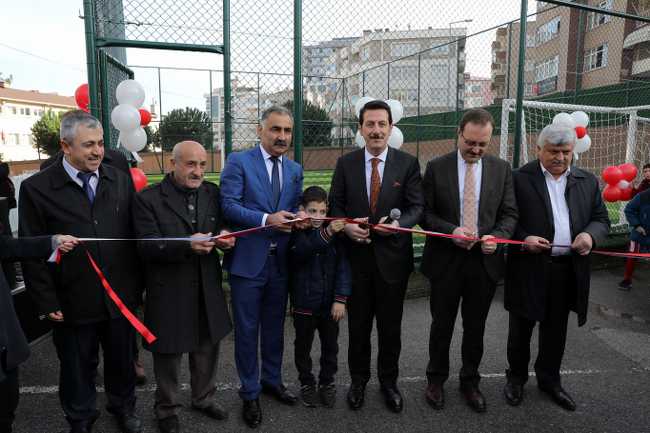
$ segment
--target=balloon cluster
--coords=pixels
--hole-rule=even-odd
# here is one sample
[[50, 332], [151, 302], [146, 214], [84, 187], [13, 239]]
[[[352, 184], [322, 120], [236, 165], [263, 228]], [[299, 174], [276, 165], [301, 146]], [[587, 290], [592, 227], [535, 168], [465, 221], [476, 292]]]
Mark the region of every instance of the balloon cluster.
[[132, 152], [137, 152], [143, 149], [147, 143], [147, 136], [143, 127], [147, 125], [151, 120], [151, 114], [146, 110], [141, 108], [145, 98], [145, 93], [143, 88], [136, 80], [123, 80], [117, 87], [116, 92], [116, 97], [119, 105], [114, 108], [111, 114], [111, 122], [120, 132], [119, 141], [126, 149]]
[[631, 183], [636, 177], [638, 171], [635, 165], [631, 163], [625, 163], [617, 166], [609, 166], [604, 169], [602, 173], [602, 178], [607, 185], [603, 192], [603, 197], [606, 202], [626, 201], [631, 199], [633, 190]]
[[577, 138], [577, 141], [574, 148], [574, 153], [577, 159], [579, 154], [583, 153], [589, 150], [591, 146], [591, 140], [587, 132], [587, 127], [589, 123], [589, 117], [584, 111], [576, 111], [570, 114], [565, 112], [558, 113], [553, 119], [552, 123], [556, 125], [564, 126], [575, 130]]
[[[390, 108], [393, 124], [395, 124], [402, 119], [404, 112], [401, 102], [393, 99], [384, 100]], [[398, 149], [402, 146], [404, 139], [402, 131], [397, 127], [393, 125], [391, 133], [388, 139], [388, 146]], [[361, 110], [368, 102], [376, 100], [376, 98], [365, 96], [360, 98], [355, 105], [356, 116], [359, 118]], [[355, 142], [358, 147], [365, 147], [365, 141], [359, 130], [357, 132], [355, 138]]]
[[78, 108], [86, 112], [89, 112], [89, 89], [88, 84], [84, 83], [77, 88], [75, 92], [75, 100], [77, 104]]

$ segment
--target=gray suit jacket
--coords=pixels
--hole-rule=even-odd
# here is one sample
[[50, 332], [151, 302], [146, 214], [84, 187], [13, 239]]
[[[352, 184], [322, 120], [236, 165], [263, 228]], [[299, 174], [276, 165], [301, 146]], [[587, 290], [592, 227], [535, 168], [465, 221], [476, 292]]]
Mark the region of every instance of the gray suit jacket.
[[[482, 171], [478, 225], [479, 237], [489, 234], [501, 238], [510, 238], [513, 234], [517, 222], [518, 214], [513, 187], [511, 168], [507, 162], [490, 155], [482, 157]], [[425, 201], [424, 217], [421, 225], [428, 230], [450, 234], [460, 225], [460, 198], [458, 180], [458, 152], [454, 151], [429, 162], [422, 182]], [[448, 271], [453, 255], [462, 252], [450, 239], [427, 237], [422, 259], [421, 272], [431, 279], [435, 279], [444, 272]], [[496, 282], [502, 274], [504, 269], [503, 247], [501, 245], [495, 254], [483, 256], [484, 266], [491, 279]]]

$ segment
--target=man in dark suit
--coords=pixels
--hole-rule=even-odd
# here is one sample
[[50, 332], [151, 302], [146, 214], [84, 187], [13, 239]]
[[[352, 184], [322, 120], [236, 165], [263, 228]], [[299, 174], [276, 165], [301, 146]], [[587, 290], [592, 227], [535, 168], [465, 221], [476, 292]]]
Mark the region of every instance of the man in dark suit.
[[513, 239], [527, 242], [526, 248], [509, 248], [504, 307], [510, 312], [507, 354], [509, 366], [504, 394], [508, 403], [515, 406], [521, 403], [523, 396], [523, 386], [528, 378], [528, 365], [530, 358], [530, 340], [535, 324], [539, 322], [539, 351], [535, 366], [538, 387], [564, 409], [572, 411], [576, 408], [575, 402], [561, 386], [560, 369], [565, 347], [569, 311], [577, 312], [579, 326], [586, 324], [590, 281], [590, 263], [589, 254], [594, 246], [607, 236], [610, 223], [607, 211], [602, 200], [597, 179], [594, 175], [571, 165], [576, 136], [574, 129], [549, 124], [538, 136], [538, 159], [523, 166], [514, 173], [514, 185], [520, 216]]
[[[275, 225], [272, 229], [261, 230], [240, 238], [233, 249], [226, 255], [224, 264], [229, 273], [235, 330], [235, 352], [236, 364], [241, 383], [240, 396], [244, 401], [242, 415], [248, 426], [257, 427], [263, 420], [258, 398], [261, 391], [269, 394], [285, 404], [293, 405], [298, 399], [283, 385], [281, 372], [283, 348], [284, 323], [288, 291], [287, 252], [291, 229], [290, 223], [298, 209], [303, 177], [302, 167], [285, 156], [291, 142], [293, 122], [291, 112], [284, 107], [272, 106], [263, 112], [257, 131], [260, 138], [260, 145], [249, 150], [231, 153], [222, 173], [220, 182], [223, 214], [227, 222], [236, 230]], [[260, 346], [262, 364], [261, 373], [258, 364], [258, 346]]]
[[[30, 352], [27, 340], [22, 330], [13, 305], [11, 289], [0, 271], [0, 433], [11, 433], [13, 421], [19, 398], [19, 389], [18, 366], [28, 358]], [[12, 236], [0, 235], [0, 258], [4, 259], [23, 260], [34, 258], [47, 258], [57, 247], [63, 252], [69, 252], [79, 243], [75, 237], [61, 235], [14, 239]]]
[[431, 281], [430, 299], [432, 319], [429, 344], [429, 362], [427, 368], [428, 385], [425, 396], [428, 402], [436, 409], [442, 409], [444, 405], [443, 383], [449, 378], [449, 350], [459, 306], [462, 298], [461, 311], [463, 324], [462, 365], [460, 372], [460, 386], [467, 402], [476, 412], [486, 411], [485, 400], [478, 387], [480, 379], [479, 367], [483, 353], [483, 341], [485, 324], [496, 286], [504, 267], [503, 249], [489, 239], [494, 237], [509, 238], [513, 233], [517, 218], [517, 210], [513, 190], [511, 169], [507, 162], [485, 153], [491, 140], [494, 123], [491, 115], [483, 109], [474, 109], [466, 112], [461, 120], [458, 132], [457, 150], [429, 162], [423, 181], [425, 208], [422, 226], [429, 230], [473, 238], [480, 238], [482, 242], [471, 242], [460, 239], [427, 238], [423, 254], [421, 270]]
[[[26, 286], [40, 312], [53, 322], [53, 339], [60, 362], [60, 399], [72, 432], [89, 432], [99, 413], [96, 408], [95, 374], [98, 362], [98, 348], [101, 343], [104, 356], [104, 382], [108, 403], [107, 410], [115, 415], [123, 432], [139, 432], [142, 428], [141, 420], [135, 415], [135, 375], [133, 367], [134, 329], [106, 293], [98, 276], [90, 265], [85, 250], [89, 251], [105, 274], [117, 294], [128, 308], [132, 309], [141, 303], [142, 284], [137, 252], [129, 242], [87, 242], [84, 249], [72, 252], [56, 266], [40, 261], [23, 263]], [[102, 163], [104, 153], [102, 128], [98, 120], [79, 109], [65, 114], [61, 121], [61, 143], [65, 156], [61, 161], [25, 180], [21, 186], [19, 210], [19, 235], [24, 236], [38, 236], [50, 233], [70, 233], [81, 238], [129, 238], [133, 236], [131, 208], [134, 191], [127, 174]]]
[[234, 238], [213, 241], [205, 238], [224, 232], [220, 203], [219, 186], [203, 180], [208, 155], [202, 145], [191, 140], [177, 143], [173, 150], [172, 171], [159, 183], [144, 190], [135, 196], [133, 216], [137, 238], [196, 237], [200, 239], [190, 243], [174, 241], [139, 241], [138, 247], [142, 261], [146, 264], [146, 291], [145, 324], [156, 332], [157, 340], [151, 345], [145, 345], [153, 354], [155, 376], [157, 385], [155, 411], [161, 433], [179, 432], [178, 411], [181, 405], [179, 401], [179, 379], [182, 354], [189, 353], [192, 391], [192, 407], [215, 419], [224, 420], [228, 414], [214, 399], [216, 388], [216, 377], [220, 340], [231, 331], [231, 324], [221, 284], [222, 275], [218, 252], [215, 248], [229, 249], [235, 242]]
[[384, 223], [392, 209], [400, 209], [401, 217], [389, 224], [398, 227], [412, 228], [420, 220], [423, 204], [419, 163], [415, 157], [387, 146], [393, 124], [390, 108], [385, 102], [376, 100], [368, 103], [361, 109], [359, 119], [360, 131], [366, 143], [364, 148], [352, 152], [339, 158], [332, 180], [329, 199], [331, 216], [355, 218], [359, 224], [345, 224], [346, 244], [352, 272], [352, 292], [348, 302], [349, 344], [348, 361], [352, 382], [346, 398], [351, 409], [360, 409], [364, 402], [366, 384], [370, 380], [371, 335], [374, 318], [377, 318], [378, 342], [378, 358], [377, 373], [387, 406], [396, 413], [403, 409], [403, 401], [397, 385], [401, 344], [401, 324], [404, 298], [408, 280], [413, 268], [412, 234], [396, 233], [386, 226], [368, 230], [363, 223]]

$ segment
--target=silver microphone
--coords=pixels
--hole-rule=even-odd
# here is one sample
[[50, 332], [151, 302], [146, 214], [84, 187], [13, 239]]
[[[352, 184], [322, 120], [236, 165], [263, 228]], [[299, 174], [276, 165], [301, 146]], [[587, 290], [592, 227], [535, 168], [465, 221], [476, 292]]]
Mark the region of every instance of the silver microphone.
[[384, 222], [384, 224], [390, 224], [394, 221], [398, 221], [401, 217], [401, 213], [400, 209], [394, 208], [390, 211], [389, 215]]

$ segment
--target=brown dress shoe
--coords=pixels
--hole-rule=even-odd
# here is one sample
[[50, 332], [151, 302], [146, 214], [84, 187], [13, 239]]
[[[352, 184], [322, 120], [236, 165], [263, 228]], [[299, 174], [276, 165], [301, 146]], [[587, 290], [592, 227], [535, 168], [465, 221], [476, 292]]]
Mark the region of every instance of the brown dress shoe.
[[439, 410], [443, 409], [444, 405], [444, 390], [442, 384], [429, 384], [426, 389], [425, 396], [427, 401], [434, 409]]
[[467, 403], [474, 411], [478, 413], [482, 413], [486, 411], [486, 402], [484, 397], [480, 391], [477, 386], [469, 386], [461, 389]]

